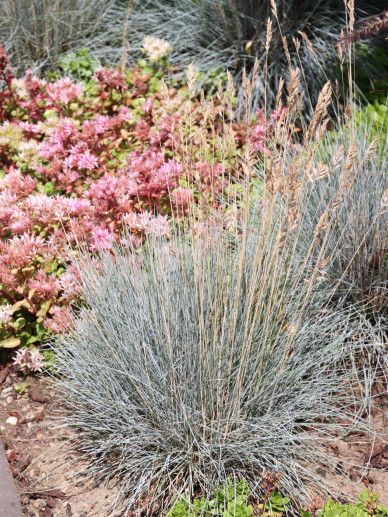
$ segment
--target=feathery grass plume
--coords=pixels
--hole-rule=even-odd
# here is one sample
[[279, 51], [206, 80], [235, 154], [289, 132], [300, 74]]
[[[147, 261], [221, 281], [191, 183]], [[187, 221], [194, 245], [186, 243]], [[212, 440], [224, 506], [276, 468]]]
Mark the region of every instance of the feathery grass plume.
[[[262, 76], [258, 76], [255, 86], [254, 105], [261, 101], [267, 88], [268, 103], [273, 104], [281, 77], [288, 78], [290, 66], [301, 69], [303, 86], [306, 91], [306, 105], [309, 98], [314, 105], [319, 92], [328, 79], [338, 75], [336, 49], [341, 30], [346, 24], [346, 10], [343, 0], [317, 0], [313, 2], [302, 0], [283, 1], [277, 0], [147, 0], [135, 0], [131, 19], [132, 49], [139, 49], [143, 36], [151, 34], [169, 41], [174, 51], [172, 57], [174, 63], [184, 67], [193, 62], [205, 75], [218, 69], [222, 70], [229, 69], [236, 79], [240, 89], [240, 99], [242, 100], [241, 78], [243, 69], [251, 70], [256, 59], [262, 68], [268, 63], [268, 76], [266, 84]], [[360, 0], [356, 2], [355, 15], [358, 19], [381, 12], [384, 4], [381, 0], [368, 1]], [[293, 47], [292, 40], [300, 40], [300, 32], [306, 36], [300, 42], [299, 50]], [[268, 18], [272, 21], [270, 44], [268, 51]]]
[[110, 61], [113, 57], [116, 61], [120, 60], [123, 35], [125, 26], [127, 3], [110, 0], [0, 0], [0, 42], [5, 48], [14, 69], [19, 72], [24, 72], [28, 67], [36, 71], [56, 67], [60, 56], [67, 52], [85, 47], [92, 51], [95, 56]]
[[383, 11], [383, 12], [365, 19], [352, 31], [349, 31], [348, 35], [344, 37], [339, 41], [339, 45], [345, 46], [352, 43], [362, 40], [369, 39], [383, 33], [386, 35], [388, 31], [388, 10]]
[[307, 501], [313, 488], [335, 494], [339, 487], [330, 487], [320, 473], [320, 467], [334, 465], [327, 444], [353, 429], [366, 427], [360, 415], [366, 407], [359, 389], [359, 374], [354, 357], [364, 344], [362, 327], [352, 319], [352, 310], [327, 307], [327, 294], [318, 288], [328, 255], [325, 234], [318, 254], [314, 253], [316, 236], [307, 251], [297, 245], [301, 240], [301, 182], [304, 178], [300, 151], [290, 175], [287, 163], [279, 164], [275, 185], [260, 197], [249, 181], [254, 173], [249, 148], [240, 166], [246, 171], [244, 205], [237, 207], [239, 218], [226, 230], [209, 224], [192, 233], [173, 232], [170, 240], [147, 240], [143, 255], [124, 247], [100, 256], [98, 262], [86, 256], [77, 263], [86, 305], [75, 318], [75, 326], [68, 334], [58, 337], [53, 345], [58, 361], [57, 392], [70, 408], [64, 423], [75, 432], [73, 444], [87, 460], [86, 474], [103, 480], [120, 479], [120, 504], [127, 510], [139, 507], [160, 513], [180, 494], [202, 493], [206, 497], [227, 478], [247, 480], [254, 492], [259, 492], [265, 470], [279, 473], [281, 491], [294, 501], [295, 507]]

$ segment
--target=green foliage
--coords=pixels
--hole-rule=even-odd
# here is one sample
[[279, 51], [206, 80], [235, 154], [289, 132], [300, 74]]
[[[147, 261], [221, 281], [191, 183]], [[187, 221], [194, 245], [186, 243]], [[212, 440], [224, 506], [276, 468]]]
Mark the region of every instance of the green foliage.
[[388, 109], [387, 98], [379, 100], [378, 99], [357, 110], [355, 114], [355, 118], [357, 126], [362, 127], [368, 127], [368, 136], [370, 139], [377, 138], [382, 145], [386, 145], [388, 132]]
[[92, 57], [92, 56], [87, 48], [81, 48], [75, 52], [67, 53], [58, 60], [58, 66], [61, 71], [49, 71], [47, 75], [49, 79], [54, 80], [58, 79], [64, 74], [76, 80], [79, 80], [87, 82], [91, 79], [95, 71], [100, 65], [99, 61]]
[[[387, 87], [388, 81], [388, 55], [385, 49], [370, 43], [363, 42], [357, 44], [355, 48], [356, 61], [355, 74], [355, 81], [360, 92], [368, 101], [372, 102], [376, 100], [384, 101], [388, 93]], [[362, 66], [357, 66], [357, 60], [362, 60]], [[372, 62], [373, 66], [368, 65]]]
[[[31, 314], [29, 300], [22, 300], [13, 304], [11, 308], [12, 312], [12, 321], [5, 327], [0, 325], [0, 348], [11, 349], [20, 346], [28, 346], [34, 344], [43, 342], [50, 332], [44, 327], [43, 320], [51, 306], [51, 301], [46, 301], [41, 304], [37, 314], [37, 318]], [[0, 305], [2, 300], [0, 297]]]
[[[254, 515], [254, 508], [250, 501], [250, 489], [248, 484], [244, 479], [235, 484], [231, 481], [227, 482], [224, 486], [214, 491], [210, 499], [200, 498], [195, 498], [191, 501], [184, 497], [177, 500], [168, 514], [168, 517], [192, 517], [200, 515], [223, 517], [248, 517]], [[274, 517], [279, 516], [286, 512], [289, 503], [289, 499], [282, 496], [279, 492], [275, 491], [266, 497], [258, 507], [264, 517]]]
[[191, 517], [203, 515], [222, 517], [250, 517], [254, 511], [253, 507], [248, 501], [250, 491], [249, 486], [245, 480], [235, 483], [229, 481], [222, 487], [214, 491], [211, 498], [207, 500], [203, 498], [194, 498], [192, 502], [183, 497], [177, 500], [172, 508], [167, 515], [169, 517]]
[[[191, 501], [183, 497], [177, 500], [166, 517], [185, 517], [206, 516], [229, 517], [246, 517], [254, 514], [254, 507], [248, 503], [250, 491], [248, 484], [243, 480], [236, 484], [229, 482], [223, 487], [215, 491], [209, 501], [202, 498], [195, 498]], [[301, 510], [300, 517], [343, 517], [388, 517], [388, 508], [379, 502], [379, 494], [367, 490], [360, 494], [358, 503], [342, 503], [331, 500], [327, 501], [323, 508], [317, 510], [314, 515], [311, 511]], [[286, 515], [290, 500], [274, 490], [266, 500], [257, 505], [260, 515], [267, 517], [280, 517]]]
[[283, 496], [277, 491], [273, 491], [263, 505], [262, 503], [258, 505], [261, 511], [262, 511], [261, 515], [265, 517], [274, 517], [283, 515], [287, 510], [289, 502], [289, 498]]
[[[383, 505], [379, 502], [379, 495], [370, 491], [367, 488], [359, 497], [359, 502], [356, 503], [343, 504], [330, 499], [324, 506], [324, 507], [316, 512], [316, 517], [367, 517], [371, 516], [380, 517], [388, 517], [388, 508]], [[301, 517], [312, 517], [313, 513], [306, 511], [301, 512]]]
[[56, 368], [56, 358], [55, 354], [52, 350], [48, 349], [44, 350], [42, 350], [43, 360], [44, 358], [44, 364], [45, 370], [51, 372], [55, 372]]
[[85, 80], [89, 80], [92, 76], [94, 72], [100, 65], [99, 61], [93, 58], [87, 48], [81, 48], [76, 52], [67, 54], [59, 60], [59, 66], [63, 71], [66, 75], [70, 75], [75, 79]]
[[22, 395], [28, 390], [28, 385], [25, 383], [19, 383], [21, 384], [16, 384], [14, 385], [14, 389], [17, 394]]

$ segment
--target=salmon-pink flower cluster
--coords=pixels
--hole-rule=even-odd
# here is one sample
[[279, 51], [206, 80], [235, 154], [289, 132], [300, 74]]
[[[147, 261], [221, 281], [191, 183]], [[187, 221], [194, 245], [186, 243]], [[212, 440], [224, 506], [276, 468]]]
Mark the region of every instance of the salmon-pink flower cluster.
[[73, 82], [68, 78], [62, 78], [55, 82], [47, 84], [47, 92], [48, 94], [54, 102], [60, 102], [66, 105], [69, 104], [77, 98], [82, 95], [82, 88], [80, 85]]
[[44, 359], [42, 354], [36, 349], [23, 349], [17, 351], [14, 359], [13, 364], [18, 367], [22, 371], [27, 373], [34, 372], [42, 372], [44, 365]]
[[[92, 254], [111, 249], [116, 242], [125, 242], [133, 246], [141, 246], [147, 235], [169, 236], [171, 216], [184, 217], [194, 203], [206, 201], [217, 207], [217, 195], [227, 184], [236, 172], [229, 160], [210, 156], [214, 148], [214, 135], [209, 130], [209, 142], [192, 140], [186, 150], [185, 136], [193, 133], [193, 119], [186, 121], [187, 103], [172, 86], [165, 96], [156, 91], [152, 77], [139, 67], [134, 67], [129, 75], [118, 70], [101, 68], [95, 72], [93, 89], [89, 90], [67, 78], [46, 82], [28, 73], [21, 80], [14, 77], [4, 54], [0, 54], [0, 253], [0, 340], [16, 337], [25, 346], [37, 343], [45, 332], [63, 332], [72, 325], [71, 304], [80, 294], [74, 272], [68, 270], [72, 252], [79, 244], [85, 244]], [[231, 120], [229, 135], [234, 133], [237, 147], [244, 146], [248, 135], [254, 148], [261, 153], [267, 153], [267, 139], [281, 113], [275, 113], [267, 123], [263, 114], [259, 113], [252, 127], [238, 130]], [[40, 369], [40, 363], [35, 351], [19, 353], [15, 361], [21, 368]], [[146, 47], [153, 57], [161, 57], [154, 40]], [[199, 100], [191, 99], [193, 114], [200, 104]], [[203, 131], [203, 120], [197, 120], [198, 125]], [[162, 47], [163, 55], [169, 49]]]

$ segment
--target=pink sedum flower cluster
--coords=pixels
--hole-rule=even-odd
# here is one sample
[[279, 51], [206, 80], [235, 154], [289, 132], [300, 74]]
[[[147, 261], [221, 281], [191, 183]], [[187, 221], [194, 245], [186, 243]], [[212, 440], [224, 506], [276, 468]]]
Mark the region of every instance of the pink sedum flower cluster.
[[21, 349], [16, 352], [13, 363], [16, 366], [22, 371], [26, 373], [37, 372], [42, 372], [44, 365], [44, 359], [41, 353], [36, 349]]
[[[214, 135], [209, 131], [208, 141], [193, 139], [188, 143], [181, 140], [188, 131], [186, 125], [187, 99], [171, 87], [166, 97], [155, 90], [150, 77], [138, 66], [127, 73], [102, 68], [95, 73], [92, 92], [66, 77], [50, 83], [39, 79], [28, 73], [21, 79], [14, 79], [4, 54], [0, 52], [0, 81], [4, 85], [0, 95], [0, 261], [0, 341], [14, 337], [24, 346], [39, 342], [45, 332], [62, 332], [71, 326], [71, 304], [79, 295], [75, 275], [65, 267], [70, 261], [69, 252], [80, 243], [86, 243], [91, 253], [111, 249], [115, 242], [124, 241], [139, 247], [147, 235], [168, 236], [170, 215], [184, 218], [197, 203], [205, 202], [217, 208], [217, 196], [234, 175], [233, 163], [218, 156], [209, 157], [214, 149]], [[271, 126], [261, 116], [250, 130], [235, 130], [236, 149], [245, 145], [244, 136], [248, 134], [257, 153], [267, 153], [266, 140]], [[194, 114], [200, 102], [191, 99], [191, 107]], [[190, 122], [202, 127], [204, 121], [195, 119], [195, 114]], [[24, 363], [23, 354], [19, 354], [16, 359], [22, 368]]]
[[65, 105], [69, 104], [77, 98], [81, 96], [82, 92], [82, 87], [78, 84], [74, 83], [68, 78], [61, 78], [55, 82], [47, 84], [46, 90], [48, 95], [54, 103], [59, 102]]

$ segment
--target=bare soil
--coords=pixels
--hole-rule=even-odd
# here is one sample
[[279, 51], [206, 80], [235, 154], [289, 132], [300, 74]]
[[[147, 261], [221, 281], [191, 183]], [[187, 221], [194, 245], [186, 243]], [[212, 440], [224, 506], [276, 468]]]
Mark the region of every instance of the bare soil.
[[[15, 371], [4, 369], [0, 371], [0, 438], [3, 442], [8, 460], [13, 473], [25, 516], [34, 517], [125, 517], [108, 509], [117, 492], [115, 486], [98, 486], [92, 481], [86, 482], [77, 475], [82, 469], [82, 462], [66, 448], [66, 431], [60, 428], [56, 417], [60, 412], [46, 376], [34, 377], [23, 377]], [[378, 438], [368, 443], [365, 437], [353, 435], [347, 440], [330, 445], [338, 458], [336, 469], [338, 475], [333, 475], [329, 470], [321, 473], [333, 487], [338, 486], [353, 500], [367, 486], [380, 493], [382, 502], [388, 505], [388, 395], [381, 392], [377, 399], [377, 404], [373, 411], [374, 424], [378, 432]], [[358, 467], [349, 467], [350, 463]]]

